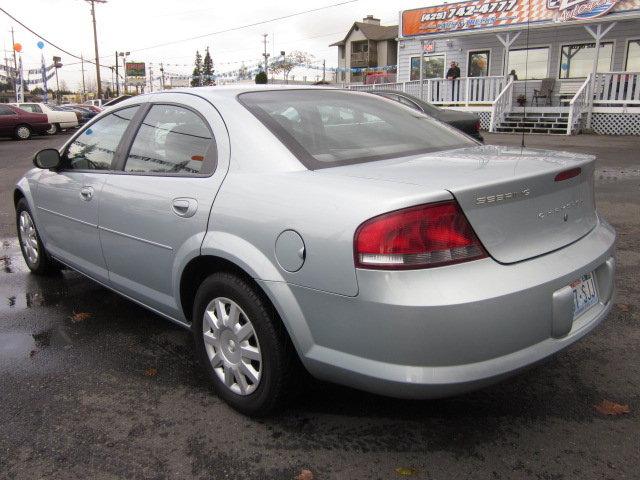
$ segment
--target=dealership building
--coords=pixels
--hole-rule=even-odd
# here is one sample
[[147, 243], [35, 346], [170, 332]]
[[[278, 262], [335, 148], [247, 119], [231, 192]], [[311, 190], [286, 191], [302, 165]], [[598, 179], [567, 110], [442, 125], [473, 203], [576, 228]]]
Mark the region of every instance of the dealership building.
[[[483, 127], [492, 131], [571, 134], [589, 130], [604, 134], [640, 134], [640, 0], [516, 0], [494, 1], [475, 0], [401, 11], [398, 31], [397, 82], [380, 85], [348, 85], [351, 89], [364, 90], [382, 88], [406, 91], [438, 105], [480, 112]], [[447, 78], [452, 61], [459, 67], [459, 78]]]

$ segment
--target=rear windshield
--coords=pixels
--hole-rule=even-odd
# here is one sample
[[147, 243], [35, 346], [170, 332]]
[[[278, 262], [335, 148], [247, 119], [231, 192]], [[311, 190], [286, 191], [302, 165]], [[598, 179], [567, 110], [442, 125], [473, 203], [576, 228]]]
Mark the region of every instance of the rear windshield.
[[371, 161], [469, 146], [474, 145], [474, 141], [453, 129], [436, 121], [425, 115], [376, 96], [336, 90], [301, 90], [292, 90], [248, 92], [240, 95], [239, 100], [273, 133], [288, 147], [307, 168], [313, 169]]

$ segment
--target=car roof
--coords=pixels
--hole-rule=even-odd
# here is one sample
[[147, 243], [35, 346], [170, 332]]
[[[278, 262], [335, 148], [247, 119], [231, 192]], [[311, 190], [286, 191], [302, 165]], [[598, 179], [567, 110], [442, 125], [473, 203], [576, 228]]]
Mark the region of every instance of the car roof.
[[136, 99], [144, 99], [159, 93], [185, 93], [198, 95], [202, 97], [213, 99], [232, 99], [241, 93], [261, 91], [305, 90], [343, 90], [338, 87], [301, 85], [266, 85], [244, 84], [237, 84], [233, 85], [212, 86], [202, 87], [192, 87], [176, 88], [159, 92], [152, 92], [132, 97], [120, 102], [123, 106], [131, 104], [131, 100]]

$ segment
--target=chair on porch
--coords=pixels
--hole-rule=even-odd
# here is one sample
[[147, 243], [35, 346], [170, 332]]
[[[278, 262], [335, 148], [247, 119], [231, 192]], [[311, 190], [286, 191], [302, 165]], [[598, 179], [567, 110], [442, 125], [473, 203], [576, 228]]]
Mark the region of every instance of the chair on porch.
[[540, 98], [545, 99], [545, 104], [551, 105], [552, 95], [553, 91], [555, 87], [556, 78], [546, 78], [541, 81], [540, 89], [534, 89], [533, 100], [535, 100], [536, 106], [538, 106], [538, 99]]

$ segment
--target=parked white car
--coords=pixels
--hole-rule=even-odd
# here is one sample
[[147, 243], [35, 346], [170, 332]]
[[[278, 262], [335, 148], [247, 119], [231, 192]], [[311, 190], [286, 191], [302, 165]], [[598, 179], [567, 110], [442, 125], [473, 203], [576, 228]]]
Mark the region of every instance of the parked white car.
[[27, 102], [23, 103], [14, 103], [10, 104], [33, 113], [43, 113], [47, 115], [51, 128], [46, 132], [51, 135], [58, 133], [59, 131], [77, 127], [79, 125], [78, 118], [75, 112], [67, 111], [61, 111], [53, 110], [49, 105], [42, 103]]
[[84, 105], [89, 105], [98, 107], [102, 108], [104, 103], [102, 99], [91, 99], [93, 100], [88, 100], [84, 102]]

